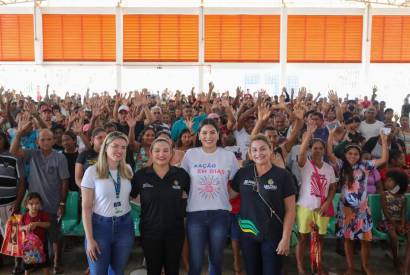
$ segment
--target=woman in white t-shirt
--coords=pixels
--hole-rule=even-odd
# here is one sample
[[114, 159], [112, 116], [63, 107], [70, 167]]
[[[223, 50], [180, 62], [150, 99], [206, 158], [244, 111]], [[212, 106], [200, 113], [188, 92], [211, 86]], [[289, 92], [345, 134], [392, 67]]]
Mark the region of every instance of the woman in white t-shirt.
[[228, 185], [228, 181], [232, 180], [239, 167], [237, 160], [234, 154], [220, 147], [219, 129], [213, 119], [205, 119], [201, 124], [198, 131], [198, 135], [200, 147], [189, 149], [186, 153], [182, 162], [181, 167], [187, 171], [191, 179], [191, 187], [189, 192], [187, 208], [187, 222], [186, 226], [190, 255], [189, 275], [197, 275], [201, 274], [203, 258], [206, 245], [208, 244], [209, 256], [209, 265], [208, 272], [212, 275], [218, 275], [222, 274], [222, 267], [223, 251], [226, 243], [226, 239], [231, 225], [230, 218], [231, 205], [229, 201]]
[[129, 201], [131, 189], [131, 185], [130, 180], [133, 176], [131, 168], [125, 163], [125, 159], [128, 142], [127, 136], [120, 132], [111, 132], [105, 139], [101, 147], [98, 158], [97, 163], [86, 170], [81, 183], [82, 195], [82, 217], [86, 236], [85, 245], [86, 252], [91, 275], [109, 274], [122, 275], [126, 266], [134, 241], [134, 234], [133, 225], [130, 213], [131, 210]]
[[[334, 171], [331, 165], [324, 162], [323, 159], [325, 152], [325, 144], [323, 140], [319, 139], [312, 139], [313, 134], [316, 130], [317, 125], [309, 124], [306, 132], [303, 138], [298, 159], [298, 163], [301, 173], [301, 182], [299, 196], [297, 203], [297, 222], [299, 233], [299, 239], [296, 251], [297, 266], [299, 274], [306, 274], [303, 261], [306, 242], [311, 231], [311, 226], [312, 222], [318, 226], [319, 236], [319, 249], [321, 252], [323, 241], [322, 236], [326, 235], [331, 212], [328, 207], [332, 207], [332, 201], [336, 191], [336, 180]], [[324, 268], [318, 267], [318, 270], [312, 270], [312, 273], [317, 273], [322, 274]], [[308, 146], [311, 151], [311, 156], [309, 160], [307, 156]], [[323, 255], [320, 251], [318, 255]]]

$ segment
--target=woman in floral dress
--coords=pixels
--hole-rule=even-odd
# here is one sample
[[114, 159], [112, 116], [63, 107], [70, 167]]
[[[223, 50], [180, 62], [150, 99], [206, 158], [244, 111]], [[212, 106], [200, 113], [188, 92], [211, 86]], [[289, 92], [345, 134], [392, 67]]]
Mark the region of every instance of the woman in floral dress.
[[[344, 244], [348, 269], [345, 274], [349, 275], [353, 275], [353, 248], [354, 240], [361, 240], [361, 250], [362, 268], [366, 275], [372, 274], [368, 265], [368, 261], [370, 250], [370, 242], [372, 238], [371, 230], [373, 226], [370, 211], [368, 207], [367, 178], [370, 171], [384, 164], [388, 159], [387, 136], [381, 133], [382, 147], [382, 157], [379, 159], [375, 159], [367, 161], [361, 161], [361, 146], [354, 144], [347, 145], [344, 151], [344, 156], [342, 160], [336, 158], [334, 154], [331, 146], [328, 146], [328, 154], [329, 160], [340, 168], [340, 176], [341, 194], [337, 214], [337, 221], [339, 228], [336, 236], [344, 238]], [[329, 140], [328, 144], [333, 144], [333, 132], [329, 136]]]

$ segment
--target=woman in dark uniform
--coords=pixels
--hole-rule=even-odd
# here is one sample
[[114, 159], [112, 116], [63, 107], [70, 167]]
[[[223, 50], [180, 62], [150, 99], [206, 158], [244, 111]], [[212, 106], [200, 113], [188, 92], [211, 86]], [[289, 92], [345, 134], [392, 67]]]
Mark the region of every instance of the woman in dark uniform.
[[254, 164], [241, 168], [235, 176], [232, 182], [233, 196], [240, 192], [241, 198], [239, 220], [241, 248], [245, 263], [246, 273], [254, 275], [277, 275], [281, 274], [282, 268], [282, 256], [288, 255], [290, 247], [292, 227], [295, 219], [296, 210], [295, 205], [295, 196], [296, 192], [292, 177], [289, 172], [272, 164], [271, 159], [272, 150], [271, 145], [266, 136], [262, 135], [257, 135], [252, 138], [248, 153]]
[[187, 194], [189, 194], [190, 178], [187, 172], [181, 168], [176, 167], [169, 165], [173, 155], [172, 144], [168, 139], [162, 138], [157, 138], [151, 145], [150, 151], [153, 164], [140, 170], [134, 175], [131, 196], [135, 198], [140, 194], [141, 208], [141, 218], [140, 227], [143, 253], [146, 259], [147, 269], [148, 275], [160, 275], [163, 267], [166, 275], [175, 275], [179, 274], [179, 270], [181, 254], [184, 241], [184, 220]]

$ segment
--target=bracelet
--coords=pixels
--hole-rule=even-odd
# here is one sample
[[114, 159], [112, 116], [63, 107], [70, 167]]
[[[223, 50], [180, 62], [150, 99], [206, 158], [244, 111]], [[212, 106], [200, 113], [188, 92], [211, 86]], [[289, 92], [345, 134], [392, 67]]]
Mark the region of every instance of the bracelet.
[[61, 206], [65, 206], [65, 203], [64, 202], [60, 202], [59, 206], [60, 205]]

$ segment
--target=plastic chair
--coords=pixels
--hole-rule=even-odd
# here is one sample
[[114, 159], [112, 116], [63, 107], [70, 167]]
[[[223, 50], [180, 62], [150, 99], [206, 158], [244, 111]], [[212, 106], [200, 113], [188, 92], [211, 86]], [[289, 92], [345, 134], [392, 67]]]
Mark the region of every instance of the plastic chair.
[[[336, 234], [336, 223], [337, 221], [335, 216], [334, 216], [330, 218], [327, 230], [327, 236], [332, 237], [334, 237]], [[340, 198], [340, 193], [336, 193], [334, 197], [332, 202], [333, 204], [335, 215], [336, 215], [338, 205]]]
[[82, 219], [78, 224], [73, 227], [70, 232], [70, 235], [77, 236], [85, 236], [85, 233], [83, 224]]
[[378, 224], [381, 222], [382, 218], [381, 198], [380, 194], [372, 194], [368, 196], [368, 202], [372, 219], [373, 223], [372, 233], [374, 238], [383, 240], [387, 240], [388, 238], [388, 234], [377, 229]]
[[79, 220], [79, 193], [77, 192], [69, 191], [67, 195], [66, 203], [65, 208], [65, 213], [63, 218], [61, 222], [61, 230], [64, 235], [69, 234], [70, 234], [70, 232], [78, 222]]
[[139, 228], [140, 218], [141, 208], [140, 206], [136, 204], [131, 202], [131, 216], [133, 221], [134, 229], [134, 233], [136, 237], [140, 236], [140, 232]]

